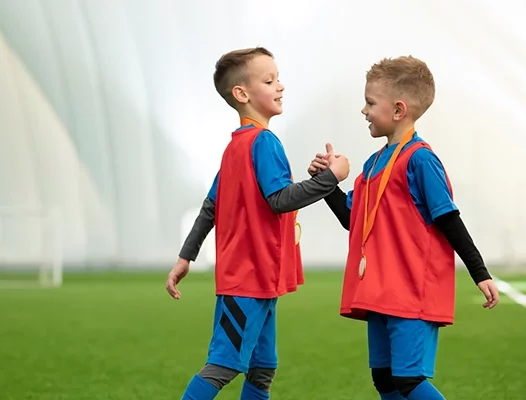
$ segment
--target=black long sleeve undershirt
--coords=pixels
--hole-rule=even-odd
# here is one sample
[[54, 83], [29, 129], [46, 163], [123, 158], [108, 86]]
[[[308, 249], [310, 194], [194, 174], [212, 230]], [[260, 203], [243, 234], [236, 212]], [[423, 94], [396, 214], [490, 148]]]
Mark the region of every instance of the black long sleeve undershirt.
[[186, 260], [195, 261], [200, 251], [201, 247], [209, 233], [213, 228], [215, 224], [215, 202], [207, 197], [203, 202], [201, 209], [180, 251], [179, 256], [180, 257]]
[[[464, 263], [471, 277], [476, 284], [491, 278], [480, 253], [473, 241], [460, 216], [459, 211], [452, 211], [436, 218], [434, 222], [439, 230], [443, 233], [451, 246]], [[338, 187], [325, 198], [326, 203], [342, 225], [346, 230], [350, 230], [350, 211], [346, 204], [347, 200], [347, 195]]]
[[456, 210], [437, 217], [434, 222], [438, 228], [444, 235], [452, 247], [462, 260], [466, 266], [471, 277], [476, 284], [491, 278], [480, 253], [473, 241], [469, 233], [460, 216], [460, 212]]
[[[329, 168], [309, 179], [299, 182], [294, 183], [272, 194], [266, 199], [268, 204], [275, 213], [279, 214], [301, 209], [320, 200], [332, 192], [338, 184], [338, 180]], [[201, 247], [208, 234], [213, 228], [215, 224], [215, 202], [209, 198], [206, 198], [190, 232], [187, 237], [179, 253], [179, 257], [191, 261], [195, 261], [199, 253]]]
[[329, 195], [324, 198], [325, 201], [331, 210], [338, 219], [345, 230], [350, 230], [350, 210], [347, 206], [347, 195], [337, 186]]
[[329, 168], [325, 170], [309, 179], [294, 183], [269, 196], [266, 200], [274, 212], [279, 214], [298, 210], [314, 203], [324, 198], [336, 189], [339, 181]]

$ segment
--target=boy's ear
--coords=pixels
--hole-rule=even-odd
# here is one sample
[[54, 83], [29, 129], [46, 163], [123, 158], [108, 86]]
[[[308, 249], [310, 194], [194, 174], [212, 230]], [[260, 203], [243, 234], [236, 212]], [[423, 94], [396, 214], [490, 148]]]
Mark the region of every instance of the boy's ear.
[[249, 99], [248, 93], [244, 87], [239, 85], [237, 85], [233, 87], [232, 92], [233, 97], [235, 98], [237, 102], [244, 104], [248, 103]]
[[406, 103], [401, 100], [399, 100], [395, 102], [394, 115], [394, 121], [398, 121], [402, 119], [406, 116], [408, 112], [408, 108]]

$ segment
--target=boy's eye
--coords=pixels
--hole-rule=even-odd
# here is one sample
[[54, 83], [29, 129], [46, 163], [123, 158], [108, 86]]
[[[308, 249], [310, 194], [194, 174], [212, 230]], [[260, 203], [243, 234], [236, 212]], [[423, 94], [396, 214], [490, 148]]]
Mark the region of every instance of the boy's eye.
[[274, 82], [270, 81], [265, 82], [268, 84], [272, 84]]

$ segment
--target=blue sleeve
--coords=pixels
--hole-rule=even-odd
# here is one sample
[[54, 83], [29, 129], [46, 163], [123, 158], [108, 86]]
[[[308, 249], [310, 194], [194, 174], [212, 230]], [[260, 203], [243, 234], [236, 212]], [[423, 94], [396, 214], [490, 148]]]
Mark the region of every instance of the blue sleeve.
[[452, 199], [452, 195], [447, 183], [445, 171], [441, 162], [433, 152], [426, 148], [423, 148], [416, 151], [411, 157], [408, 167], [408, 180], [410, 191], [416, 205], [427, 224], [430, 224], [438, 217], [444, 214], [458, 209]]
[[271, 131], [263, 130], [254, 141], [252, 148], [252, 157], [257, 181], [264, 196], [266, 198], [293, 183], [291, 176], [291, 171], [288, 159], [283, 146], [279, 139]]
[[352, 190], [347, 193], [346, 204], [348, 209], [351, 210], [352, 208], [353, 192]]
[[217, 188], [219, 176], [219, 172], [218, 172], [215, 177], [212, 185], [208, 193], [207, 197], [211, 199], [214, 203], [216, 202], [217, 194]]

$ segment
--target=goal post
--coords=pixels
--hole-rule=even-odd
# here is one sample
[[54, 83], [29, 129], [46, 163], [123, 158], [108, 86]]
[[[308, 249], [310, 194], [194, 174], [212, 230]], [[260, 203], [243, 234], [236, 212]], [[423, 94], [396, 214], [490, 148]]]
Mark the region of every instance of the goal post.
[[46, 209], [39, 206], [0, 206], [0, 287], [26, 287], [30, 286], [45, 287], [58, 287], [62, 285], [63, 277], [63, 258], [61, 218], [58, 208]]

